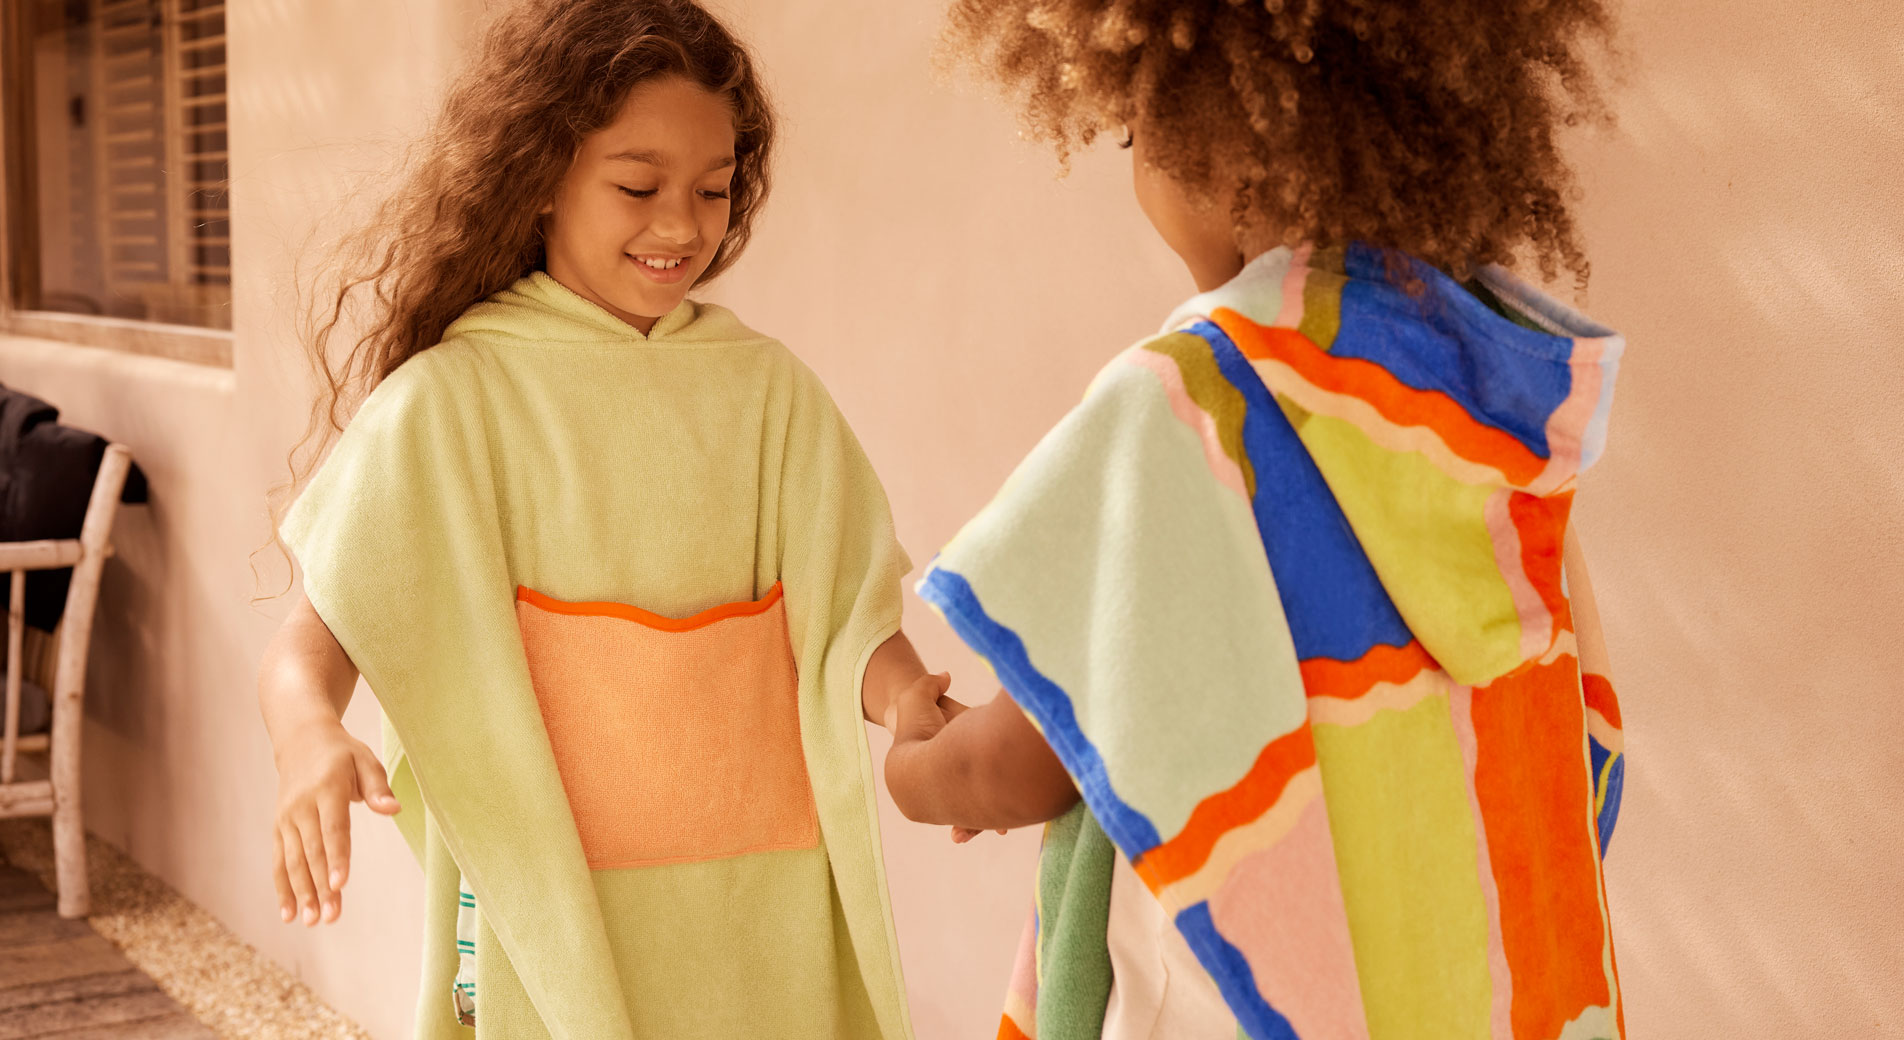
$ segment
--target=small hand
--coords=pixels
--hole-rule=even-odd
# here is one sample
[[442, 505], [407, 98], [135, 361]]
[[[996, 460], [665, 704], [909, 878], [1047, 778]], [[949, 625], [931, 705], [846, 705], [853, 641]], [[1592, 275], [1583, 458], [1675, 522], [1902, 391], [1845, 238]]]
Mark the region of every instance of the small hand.
[[[948, 673], [924, 676], [899, 694], [887, 709], [886, 727], [893, 733], [895, 748], [902, 744], [914, 744], [932, 739], [954, 718], [968, 710], [967, 706], [945, 695], [951, 681]], [[952, 827], [953, 842], [962, 844], [984, 832], [980, 829]], [[1005, 834], [1006, 829], [999, 829], [996, 833]]]
[[945, 696], [951, 684], [949, 672], [922, 675], [900, 691], [887, 706], [883, 723], [892, 735], [895, 747], [929, 740], [940, 732], [949, 720], [966, 710], [966, 706]]
[[373, 752], [334, 723], [314, 724], [288, 741], [279, 759], [280, 795], [274, 839], [274, 880], [280, 903], [281, 918], [288, 923], [301, 915], [306, 927], [335, 921], [341, 913], [341, 890], [348, 879], [350, 853], [349, 804], [361, 800], [377, 813], [394, 816], [401, 808], [389, 786], [385, 771]]

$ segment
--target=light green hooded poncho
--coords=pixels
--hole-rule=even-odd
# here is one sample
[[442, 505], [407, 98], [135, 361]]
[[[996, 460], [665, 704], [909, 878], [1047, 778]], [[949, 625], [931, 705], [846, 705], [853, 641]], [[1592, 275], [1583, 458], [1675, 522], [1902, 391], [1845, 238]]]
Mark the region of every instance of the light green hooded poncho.
[[374, 390], [288, 517], [283, 532], [303, 569], [306, 594], [375, 692], [386, 717], [386, 762], [403, 809], [396, 820], [426, 873], [426, 932], [417, 1037], [483, 1037], [613, 1040], [637, 1037], [905, 1037], [910, 1035], [880, 852], [859, 682], [870, 654], [899, 628], [906, 557], [895, 539], [885, 494], [853, 434], [814, 374], [787, 350], [716, 305], [685, 303], [644, 335], [538, 272], [473, 308]]

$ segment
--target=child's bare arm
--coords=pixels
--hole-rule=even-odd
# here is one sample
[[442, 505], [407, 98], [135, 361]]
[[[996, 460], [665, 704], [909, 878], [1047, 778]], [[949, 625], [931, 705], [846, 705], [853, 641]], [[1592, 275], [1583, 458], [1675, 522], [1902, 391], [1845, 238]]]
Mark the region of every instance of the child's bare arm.
[[947, 720], [934, 703], [945, 687], [934, 675], [906, 687], [889, 711], [888, 727], [894, 731], [894, 743], [886, 759], [886, 780], [894, 802], [907, 817], [918, 822], [949, 825], [969, 831], [1012, 828], [1046, 822], [1066, 812], [1080, 797], [1070, 778], [1044, 738], [1004, 690], [989, 703], [972, 708]]
[[[888, 710], [899, 693], [928, 674], [919, 655], [902, 630], [896, 633], [878, 648], [870, 658], [862, 680], [862, 707], [865, 720], [883, 726], [887, 725]], [[943, 716], [948, 719], [966, 710], [966, 706], [946, 697], [940, 697], [938, 706]]]
[[[887, 727], [894, 730], [894, 744], [886, 760], [886, 782], [897, 806], [911, 820], [972, 830], [1009, 828], [1044, 822], [1066, 812], [1080, 796], [1049, 745], [1004, 690], [990, 703], [973, 708], [951, 722], [921, 707], [937, 688], [920, 683], [902, 693]], [[1565, 547], [1565, 561], [1577, 630], [1582, 671], [1606, 675], [1607, 657], [1590, 581], [1577, 538], [1569, 531]]]
[[862, 707], [865, 720], [883, 725], [888, 705], [898, 692], [927, 673], [920, 657], [904, 632], [900, 630], [878, 648], [869, 659], [862, 681]]
[[306, 598], [301, 596], [267, 649], [260, 667], [258, 698], [280, 776], [280, 793], [275, 822], [275, 881], [284, 921], [301, 915], [306, 925], [335, 920], [341, 912], [341, 889], [348, 878], [350, 852], [349, 803], [364, 800], [372, 810], [388, 815], [400, 810], [377, 755], [346, 732], [340, 721], [359, 675], [355, 666]]

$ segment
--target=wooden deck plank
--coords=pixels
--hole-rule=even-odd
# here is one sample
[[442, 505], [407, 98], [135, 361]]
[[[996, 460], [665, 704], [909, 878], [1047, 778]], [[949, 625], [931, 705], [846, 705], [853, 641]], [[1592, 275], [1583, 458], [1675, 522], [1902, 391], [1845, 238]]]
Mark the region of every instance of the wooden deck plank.
[[44, 887], [36, 877], [23, 870], [0, 862], [0, 896], [22, 892], [45, 891]]
[[0, 862], [0, 1040], [215, 1040], [215, 1034], [192, 1016], [84, 921], [61, 919], [55, 911], [55, 899], [35, 876]]
[[19, 1009], [65, 1001], [117, 996], [128, 993], [157, 990], [157, 986], [148, 976], [136, 970], [121, 971], [27, 986], [9, 986], [0, 989], [0, 1012], [9, 1012]]
[[38, 945], [44, 943], [78, 938], [93, 933], [86, 921], [65, 919], [43, 912], [28, 912], [0, 913], [0, 948]]
[[157, 988], [109, 996], [93, 997], [38, 1005], [11, 1011], [0, 1019], [0, 1040], [25, 1040], [42, 1037], [63, 1037], [79, 1030], [92, 1030], [136, 1024], [142, 1028], [126, 1035], [151, 1036], [145, 1025], [180, 1013], [179, 1006]]
[[0, 864], [0, 913], [39, 911], [53, 908], [57, 904], [54, 896], [40, 882], [36, 877], [16, 868]]
[[52, 911], [56, 906], [56, 900], [52, 893], [42, 889], [38, 893], [27, 892], [0, 894], [0, 913]]
[[217, 1040], [216, 1034], [185, 1012], [179, 1011], [164, 1017], [119, 1024], [92, 1026], [35, 1036], [33, 1040]]
[[0, 980], [5, 980], [8, 987], [27, 986], [129, 970], [132, 966], [117, 949], [96, 934], [32, 946], [0, 949]]

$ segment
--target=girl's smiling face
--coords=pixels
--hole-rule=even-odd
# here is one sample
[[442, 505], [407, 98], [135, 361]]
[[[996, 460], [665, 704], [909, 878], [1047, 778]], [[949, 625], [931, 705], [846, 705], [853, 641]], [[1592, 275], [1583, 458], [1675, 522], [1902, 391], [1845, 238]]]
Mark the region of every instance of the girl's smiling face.
[[612, 122], [586, 138], [545, 212], [546, 267], [553, 279], [646, 334], [659, 318], [676, 308], [713, 259], [728, 230], [731, 207], [729, 188], [736, 165], [734, 115], [727, 100], [680, 75], [671, 75], [644, 82], [633, 89]]

